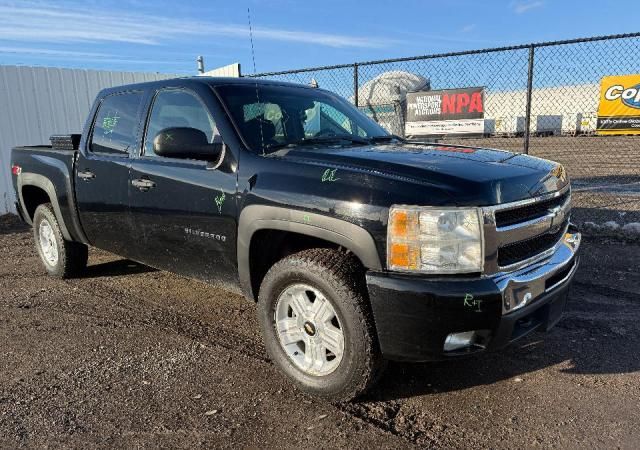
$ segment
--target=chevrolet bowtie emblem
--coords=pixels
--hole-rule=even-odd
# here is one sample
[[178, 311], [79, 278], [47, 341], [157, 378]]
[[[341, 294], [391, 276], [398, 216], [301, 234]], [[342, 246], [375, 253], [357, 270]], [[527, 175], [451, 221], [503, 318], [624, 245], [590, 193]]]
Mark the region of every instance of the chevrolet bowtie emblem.
[[549, 231], [554, 232], [558, 230], [564, 221], [565, 217], [565, 211], [560, 207], [555, 207], [557, 208], [550, 209], [549, 212], [551, 219]]

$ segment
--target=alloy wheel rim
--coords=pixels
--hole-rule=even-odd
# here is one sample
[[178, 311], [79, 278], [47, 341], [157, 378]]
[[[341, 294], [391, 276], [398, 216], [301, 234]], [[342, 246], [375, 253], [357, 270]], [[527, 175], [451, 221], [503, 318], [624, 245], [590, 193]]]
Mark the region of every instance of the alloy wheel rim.
[[46, 262], [52, 266], [56, 265], [58, 261], [58, 248], [53, 229], [48, 220], [45, 219], [40, 222], [39, 229], [39, 242], [42, 253]]
[[278, 298], [275, 311], [275, 326], [281, 347], [296, 367], [307, 374], [315, 376], [325, 376], [335, 371], [340, 364], [344, 355], [345, 338], [341, 324], [335, 309], [328, 299], [317, 289], [305, 284], [293, 284], [285, 289]]

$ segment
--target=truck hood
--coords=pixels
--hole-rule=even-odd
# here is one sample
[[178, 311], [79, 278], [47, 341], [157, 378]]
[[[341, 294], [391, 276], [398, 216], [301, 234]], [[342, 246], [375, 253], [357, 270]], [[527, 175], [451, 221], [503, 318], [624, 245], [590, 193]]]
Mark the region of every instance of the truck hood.
[[298, 147], [282, 150], [273, 155], [292, 161], [337, 169], [343, 174], [347, 171], [363, 172], [369, 174], [433, 187], [446, 194], [442, 203], [486, 205], [498, 204], [520, 200], [559, 190], [569, 182], [566, 172], [560, 164], [534, 157], [499, 150], [449, 145], [409, 144], [381, 144], [383, 145], [349, 146]]

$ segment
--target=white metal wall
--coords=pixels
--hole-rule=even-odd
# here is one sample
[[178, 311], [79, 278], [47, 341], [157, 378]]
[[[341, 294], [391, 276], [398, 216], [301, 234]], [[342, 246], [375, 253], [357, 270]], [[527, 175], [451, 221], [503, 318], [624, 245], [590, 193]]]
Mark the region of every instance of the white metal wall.
[[[588, 114], [597, 112], [600, 95], [600, 86], [596, 84], [583, 84], [541, 88], [534, 88], [532, 95], [532, 116], [554, 114], [564, 116], [576, 113]], [[487, 92], [485, 102], [485, 118], [525, 116], [526, 108], [526, 90], [510, 91]]]
[[10, 175], [10, 153], [13, 146], [48, 144], [50, 135], [76, 133], [81, 132], [84, 122], [97, 93], [103, 88], [132, 83], [170, 78], [176, 76], [168, 74], [120, 72], [17, 66], [0, 66], [0, 213], [13, 212], [14, 198]]
[[201, 74], [202, 76], [219, 77], [241, 77], [241, 68], [240, 63], [233, 63], [228, 65], [211, 70]]

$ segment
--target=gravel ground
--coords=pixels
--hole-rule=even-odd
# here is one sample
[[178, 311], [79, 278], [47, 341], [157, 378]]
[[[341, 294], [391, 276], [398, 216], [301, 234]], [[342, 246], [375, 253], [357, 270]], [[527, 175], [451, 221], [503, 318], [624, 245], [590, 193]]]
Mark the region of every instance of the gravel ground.
[[640, 438], [640, 332], [640, 301], [639, 246], [588, 239], [584, 245], [583, 260], [564, 320], [551, 333], [534, 335], [500, 353], [460, 361], [432, 364], [391, 364], [377, 389], [356, 403], [332, 405], [304, 395], [290, 386], [267, 360], [256, 323], [254, 304], [214, 287], [132, 263], [102, 251], [92, 251], [86, 277], [62, 282], [45, 276], [33, 247], [31, 234], [10, 215], [0, 218], [0, 447], [188, 447], [199, 446], [399, 448], [418, 446], [455, 448], [484, 447], [636, 448]]

